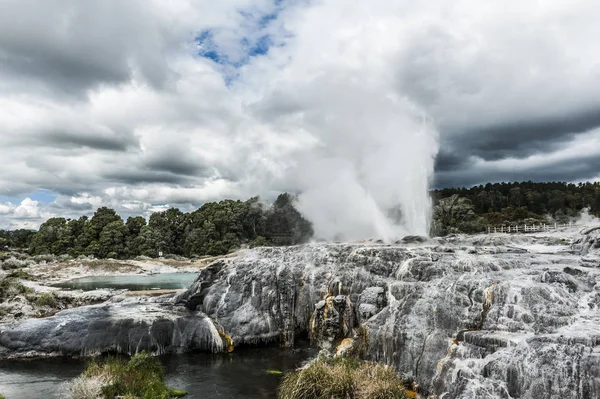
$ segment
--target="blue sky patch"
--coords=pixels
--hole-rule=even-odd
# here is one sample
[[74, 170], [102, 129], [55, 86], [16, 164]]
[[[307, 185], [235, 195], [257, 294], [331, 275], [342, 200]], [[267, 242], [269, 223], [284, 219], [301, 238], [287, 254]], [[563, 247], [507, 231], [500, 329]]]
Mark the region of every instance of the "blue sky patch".
[[20, 196], [9, 197], [0, 195], [0, 202], [9, 202], [13, 204], [17, 205], [22, 202], [22, 200], [28, 197], [35, 201], [38, 201], [42, 203], [47, 204], [53, 202], [57, 198], [58, 194], [49, 190], [39, 189], [29, 194]]

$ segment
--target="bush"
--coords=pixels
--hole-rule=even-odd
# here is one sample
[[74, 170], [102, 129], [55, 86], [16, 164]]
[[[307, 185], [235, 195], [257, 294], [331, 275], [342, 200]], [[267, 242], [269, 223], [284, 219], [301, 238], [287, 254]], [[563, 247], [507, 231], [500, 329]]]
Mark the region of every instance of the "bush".
[[150, 356], [144, 351], [134, 356], [128, 361], [111, 356], [102, 363], [94, 361], [90, 363], [82, 375], [74, 380], [69, 387], [69, 394], [72, 399], [107, 398], [123, 397], [145, 399], [167, 399], [184, 396], [187, 392], [179, 390], [169, 390], [164, 381], [164, 369], [158, 360]]
[[4, 299], [12, 297], [21, 294], [25, 294], [32, 293], [33, 290], [25, 286], [18, 281], [12, 278], [7, 278], [0, 280], [0, 299]]
[[407, 399], [408, 395], [401, 380], [392, 369], [376, 363], [368, 362], [360, 362], [351, 358], [330, 358], [319, 357], [304, 368], [288, 374], [284, 377], [278, 389], [278, 398], [283, 399]]
[[15, 270], [13, 271], [6, 276], [9, 278], [17, 278], [26, 280], [30, 280], [34, 277], [30, 274], [22, 270]]
[[266, 238], [262, 236], [259, 236], [249, 243], [249, 247], [252, 248], [263, 246], [267, 246], [268, 244], [268, 242]]
[[22, 268], [27, 266], [27, 262], [22, 260], [20, 260], [14, 257], [7, 258], [9, 259], [4, 260], [2, 264], [2, 268], [6, 270], [11, 269]]
[[55, 308], [57, 305], [56, 299], [53, 293], [42, 293], [38, 298], [36, 302], [36, 304], [40, 307], [48, 307]]
[[37, 264], [44, 263], [52, 263], [57, 261], [57, 257], [55, 255], [47, 254], [40, 254], [42, 255], [37, 255], [33, 257], [33, 259]]

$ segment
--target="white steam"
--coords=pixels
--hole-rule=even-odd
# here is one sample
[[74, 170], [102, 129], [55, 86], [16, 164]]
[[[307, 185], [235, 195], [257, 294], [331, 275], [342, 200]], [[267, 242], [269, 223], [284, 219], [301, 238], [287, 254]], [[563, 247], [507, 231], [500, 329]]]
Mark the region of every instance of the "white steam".
[[[377, 1], [379, 7], [375, 8], [370, 4], [353, 3], [352, 8], [342, 1], [330, 0], [311, 6], [291, 20], [281, 16], [293, 38], [280, 48], [270, 50], [268, 63], [252, 65], [252, 78], [245, 81], [261, 82], [254, 87], [255, 96], [250, 109], [271, 130], [291, 141], [302, 143], [297, 150], [283, 154], [277, 164], [287, 166], [279, 184], [282, 189], [299, 192], [298, 209], [312, 222], [318, 239], [348, 240], [378, 237], [388, 241], [407, 234], [427, 235], [429, 229], [430, 203], [428, 191], [434, 168], [434, 160], [438, 150], [437, 133], [428, 117], [421, 111], [399, 90], [398, 77], [406, 40], [414, 26], [402, 24], [401, 14], [389, 2]], [[275, 64], [280, 66], [276, 71], [267, 67]]]
[[300, 191], [298, 206], [302, 213], [312, 221], [318, 237], [342, 240], [376, 237], [389, 241], [407, 234], [427, 235], [429, 226], [430, 202], [428, 191], [430, 179], [433, 173], [434, 159], [438, 149], [435, 131], [425, 118], [403, 100], [391, 95], [385, 95], [378, 91], [355, 82], [344, 88], [345, 94], [334, 99], [327, 96], [316, 100], [314, 111], [319, 116], [322, 109], [327, 109], [327, 116], [318, 121], [318, 130], [325, 133], [319, 137], [319, 145], [301, 157], [296, 168], [298, 187]]

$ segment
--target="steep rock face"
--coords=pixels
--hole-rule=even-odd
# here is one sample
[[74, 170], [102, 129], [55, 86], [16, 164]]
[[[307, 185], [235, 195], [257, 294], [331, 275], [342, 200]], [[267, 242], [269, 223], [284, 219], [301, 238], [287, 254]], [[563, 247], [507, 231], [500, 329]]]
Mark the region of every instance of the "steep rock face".
[[367, 357], [389, 364], [417, 383], [421, 392], [451, 398], [495, 397], [504, 398], [600, 398], [600, 359], [598, 347], [600, 340], [600, 293], [598, 261], [591, 262], [589, 248], [578, 250], [569, 246], [571, 239], [591, 242], [574, 233], [569, 239], [558, 239], [552, 235], [460, 237], [422, 245], [332, 244], [307, 245], [287, 248], [265, 248], [249, 251], [200, 275], [191, 289], [177, 300], [219, 322], [237, 344], [276, 341], [289, 346], [297, 334], [309, 334], [317, 344], [330, 349], [342, 341], [345, 347], [354, 337], [356, 342], [364, 341]]

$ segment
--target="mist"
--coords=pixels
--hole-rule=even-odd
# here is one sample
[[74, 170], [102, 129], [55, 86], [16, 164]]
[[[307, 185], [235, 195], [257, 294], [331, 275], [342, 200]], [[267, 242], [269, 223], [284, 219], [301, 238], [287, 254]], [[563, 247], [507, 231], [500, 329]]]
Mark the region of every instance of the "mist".
[[[306, 217], [313, 222], [317, 238], [334, 240], [349, 240], [369, 238], [380, 238], [387, 242], [407, 234], [428, 235], [431, 205], [428, 190], [434, 167], [434, 160], [437, 150], [436, 133], [426, 116], [405, 100], [393, 95], [382, 95], [380, 88], [367, 86], [359, 80], [339, 88], [344, 93], [334, 98], [326, 95], [315, 101], [314, 109], [308, 114], [317, 126], [314, 130], [324, 132], [314, 148], [300, 157], [295, 171], [300, 193], [297, 206]], [[323, 112], [327, 115], [320, 119]]]
[[[383, 7], [377, 12], [368, 7], [343, 7], [337, 2], [326, 2], [306, 10], [296, 19], [303, 21], [302, 25], [285, 25], [292, 37], [284, 46], [270, 50], [268, 63], [253, 65], [247, 72], [247, 81], [261, 82], [252, 89], [260, 93], [251, 107], [253, 114], [268, 124], [268, 128], [287, 141], [299, 143], [297, 149], [284, 152], [277, 162], [283, 172], [271, 186], [299, 194], [296, 206], [313, 224], [316, 238], [328, 240], [351, 240], [378, 238], [388, 242], [408, 234], [428, 235], [431, 205], [428, 192], [434, 171], [434, 162], [439, 146], [434, 121], [399, 89], [397, 72], [402, 63], [404, 26]], [[267, 68], [274, 64], [282, 66], [275, 70]]]

